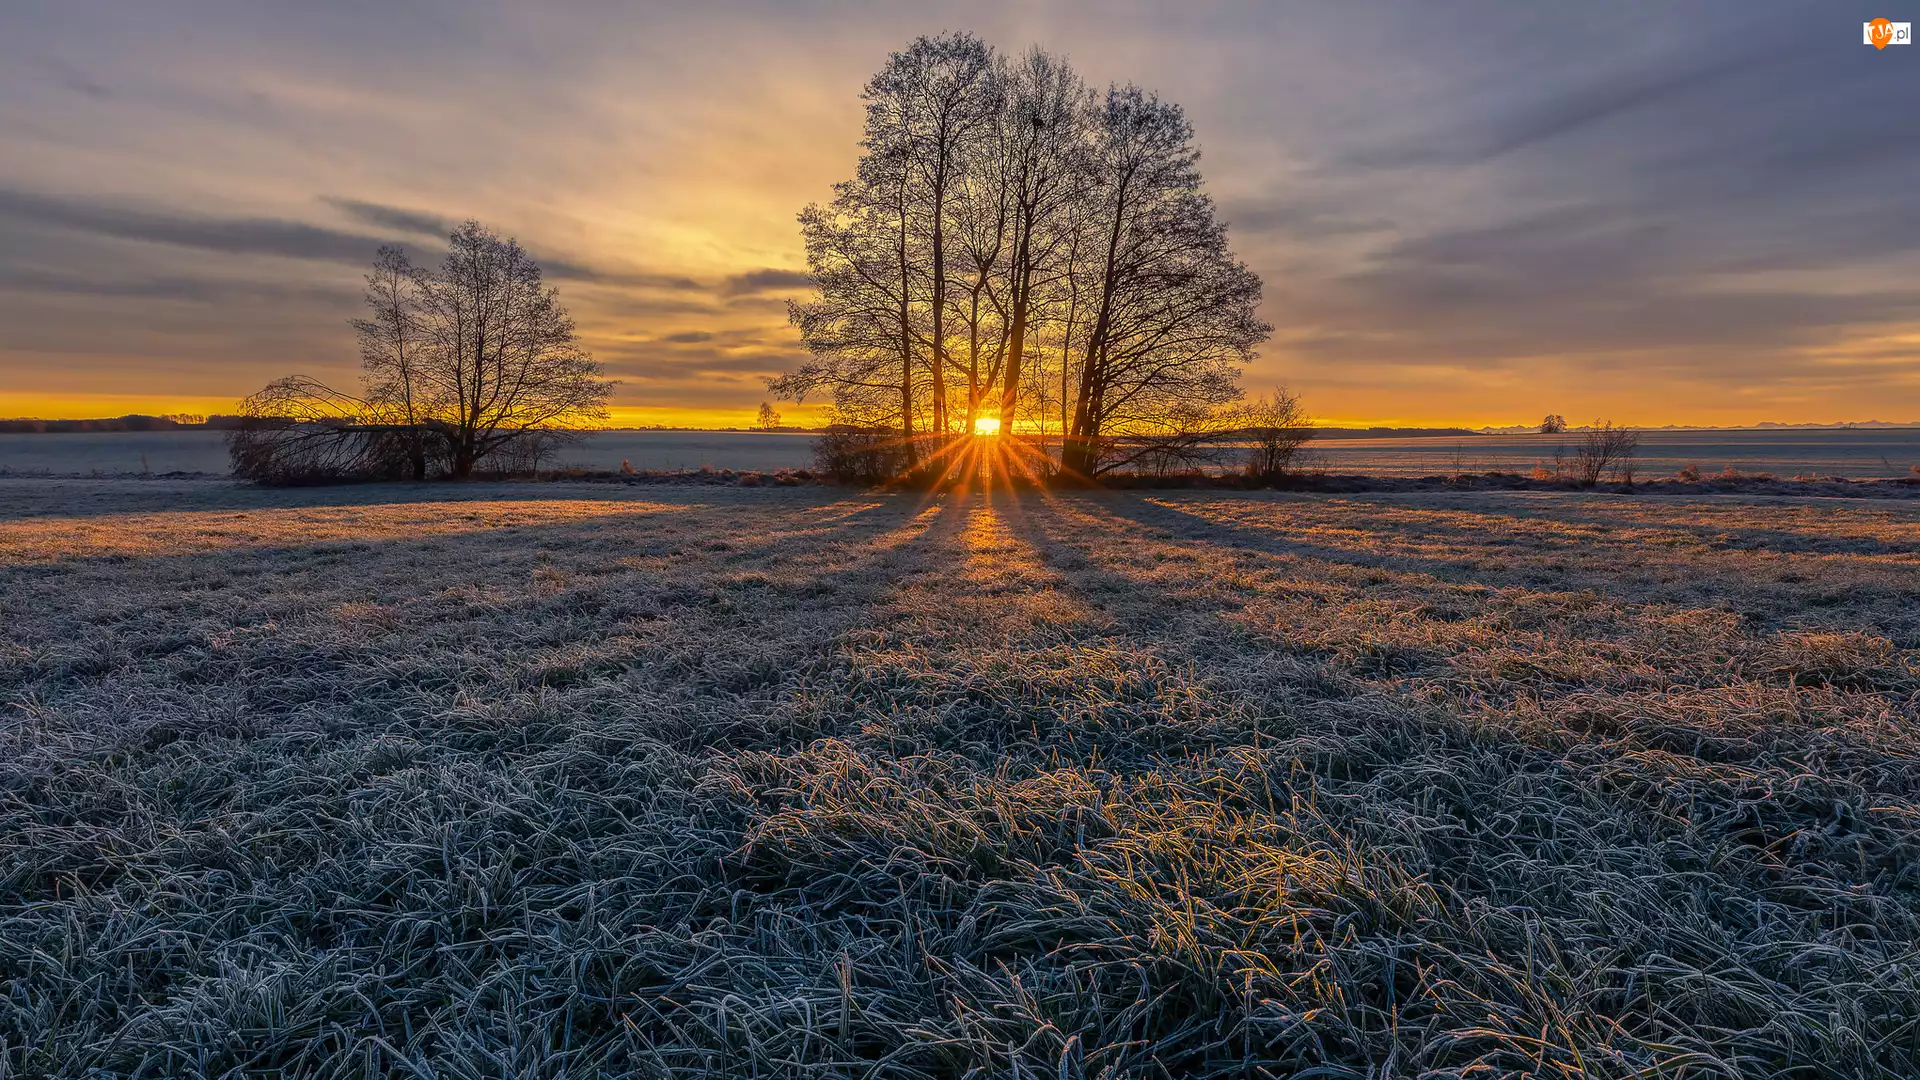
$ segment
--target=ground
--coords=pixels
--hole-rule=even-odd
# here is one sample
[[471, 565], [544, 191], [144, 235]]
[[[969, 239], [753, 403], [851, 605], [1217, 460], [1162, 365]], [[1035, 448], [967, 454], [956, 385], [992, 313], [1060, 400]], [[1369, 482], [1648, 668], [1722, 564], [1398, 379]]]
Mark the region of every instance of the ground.
[[273, 493], [213, 482], [0, 480], [0, 1076], [573, 1077], [605, 1075], [1913, 1077], [1920, 1062], [1920, 502], [1504, 492], [1328, 496], [1207, 492], [872, 494], [830, 489], [382, 486]]

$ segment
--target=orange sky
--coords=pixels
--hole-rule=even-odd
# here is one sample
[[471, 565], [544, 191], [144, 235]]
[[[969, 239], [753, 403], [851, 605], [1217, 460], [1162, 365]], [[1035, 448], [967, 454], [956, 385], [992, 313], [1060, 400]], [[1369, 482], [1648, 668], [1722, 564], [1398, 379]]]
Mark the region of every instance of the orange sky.
[[864, 78], [912, 34], [966, 26], [1007, 50], [1036, 42], [1065, 51], [1091, 83], [1134, 79], [1187, 106], [1206, 156], [1202, 166], [1240, 256], [1264, 276], [1274, 337], [1247, 376], [1250, 390], [1284, 382], [1333, 423], [1483, 426], [1528, 422], [1547, 412], [1641, 424], [1920, 419], [1917, 211], [1920, 142], [1891, 138], [1859, 101], [1910, 100], [1920, 81], [1910, 50], [1863, 51], [1848, 34], [1814, 35], [1828, 14], [1785, 3], [1729, 6], [1745, 30], [1730, 42], [1701, 13], [1488, 7], [1433, 21], [1414, 3], [1351, 11], [1300, 4], [904, 4], [797, 11], [769, 0], [567, 13], [438, 2], [374, 30], [344, 10], [206, 0], [190, 15], [104, 0], [0, 13], [0, 401], [0, 416], [223, 411], [270, 379], [296, 371], [352, 385], [360, 276], [377, 243], [398, 239], [429, 259], [444, 224], [470, 215], [523, 241], [548, 268], [595, 355], [620, 379], [614, 422], [733, 426], [751, 423], [766, 381], [801, 355], [783, 308], [803, 259], [793, 215], [853, 169]]

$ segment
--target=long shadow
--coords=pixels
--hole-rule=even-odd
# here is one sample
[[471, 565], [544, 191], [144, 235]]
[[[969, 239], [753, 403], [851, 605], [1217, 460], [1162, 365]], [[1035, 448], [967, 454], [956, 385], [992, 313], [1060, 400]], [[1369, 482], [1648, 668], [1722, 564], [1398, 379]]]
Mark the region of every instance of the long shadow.
[[[1447, 545], [1458, 549], [1459, 555], [1440, 556], [1401, 549], [1371, 552], [1290, 536], [1282, 526], [1254, 526], [1218, 519], [1162, 500], [1136, 498], [1112, 500], [1107, 506], [1110, 512], [1148, 529], [1164, 531], [1195, 541], [1282, 557], [1295, 557], [1386, 572], [1423, 574], [1448, 585], [1485, 585], [1497, 587], [1557, 588], [1556, 579], [1569, 579], [1569, 572], [1551, 561], [1561, 557], [1592, 558], [1600, 546], [1622, 543], [1596, 534], [1594, 545], [1563, 542], [1535, 531], [1504, 535], [1497, 527], [1482, 531], [1424, 520], [1417, 531], [1388, 534], [1424, 547]], [[1697, 547], [1715, 551], [1770, 551], [1785, 554], [1841, 554], [1862, 557], [1905, 554], [1907, 545], [1866, 541], [1816, 542], [1800, 534], [1704, 525], [1682, 529], [1667, 522], [1656, 527], [1689, 534]], [[1657, 573], [1641, 580], [1623, 570], [1616, 583], [1691, 603], [1699, 599], [1693, 588], [1708, 579], [1703, 577], [1680, 583], [1688, 587], [1676, 591], [1659, 581]], [[1515, 550], [1537, 557], [1528, 561], [1513, 561]], [[1568, 588], [1588, 587], [1571, 580], [1562, 581]], [[1743, 583], [1756, 588], [1760, 583], [1743, 578]]]
[[[1637, 502], [1580, 503], [1580, 496], [1564, 493], [1549, 494], [1540, 514], [1500, 512], [1481, 505], [1467, 506], [1439, 502], [1447, 496], [1422, 493], [1418, 501], [1394, 497], [1362, 500], [1405, 517], [1400, 534], [1411, 540], [1453, 542], [1469, 547], [1498, 547], [1507, 545], [1505, 531], [1523, 532], [1528, 542], [1542, 549], [1589, 550], [1595, 542], [1610, 543], [1615, 530], [1626, 528], [1656, 531], [1685, 537], [1694, 544], [1716, 550], [1859, 555], [1893, 555], [1920, 552], [1920, 535], [1912, 542], [1890, 541], [1874, 537], [1785, 528], [1756, 528], [1723, 520], [1731, 507], [1723, 503], [1702, 503], [1711, 516], [1701, 520], [1673, 520], [1674, 503], [1664, 499], [1637, 503], [1653, 511], [1651, 517], [1635, 517], [1631, 509]], [[1224, 523], [1179, 508], [1170, 497], [1142, 495], [1140, 501], [1217, 527]], [[1447, 519], [1469, 513], [1476, 526], [1468, 529]], [[1246, 500], [1251, 496], [1224, 494], [1220, 498]], [[1482, 499], [1515, 493], [1478, 493]], [[1749, 510], [1761, 504], [1742, 504]]]
[[[1116, 498], [1102, 502], [1107, 513], [1135, 527], [1152, 532], [1163, 531], [1188, 540], [1225, 548], [1256, 551], [1268, 555], [1289, 556], [1370, 569], [1422, 573], [1451, 584], [1477, 583], [1476, 572], [1462, 567], [1460, 559], [1437, 558], [1404, 552], [1371, 553], [1295, 538], [1273, 528], [1251, 528], [1223, 522], [1166, 503], [1145, 498]], [[1500, 548], [1488, 544], [1484, 557], [1492, 557]], [[1487, 537], [1483, 534], [1475, 539], [1483, 545]]]
[[[1346, 670], [1322, 682], [1311, 677], [1319, 662], [1302, 656], [1300, 662], [1275, 666], [1271, 687], [1240, 677], [1227, 682], [1264, 710], [1303, 690], [1307, 707], [1291, 707], [1291, 722], [1272, 729], [1267, 747], [1325, 782], [1380, 781], [1379, 791], [1350, 804], [1364, 820], [1373, 801], [1413, 800], [1424, 813], [1437, 804], [1436, 837], [1463, 821], [1467, 830], [1436, 841], [1429, 871], [1434, 881], [1474, 896], [1489, 888], [1488, 865], [1467, 857], [1476, 813], [1512, 818], [1579, 803], [1613, 829], [1629, 821], [1632, 834], [1733, 854], [1729, 882], [1772, 871], [1750, 864], [1756, 837], [1782, 844], [1810, 819], [1827, 820], [1756, 792], [1759, 783], [1793, 789], [1810, 777], [1847, 792], [1848, 807], [1831, 811], [1843, 820], [1879, 799], [1911, 801], [1917, 795], [1903, 744], [1883, 744], [1884, 733], [1804, 726], [1780, 717], [1726, 716], [1657, 709], [1643, 717], [1626, 712], [1601, 725], [1560, 728], [1553, 718], [1585, 719], [1599, 702], [1587, 685], [1544, 696], [1517, 717], [1480, 690], [1417, 671], [1405, 680]], [[1112, 554], [1076, 542], [1063, 512], [1080, 516], [1079, 527], [1124, 534], [1156, 519], [1128, 514], [1135, 504], [1124, 497], [1063, 501], [1066, 510], [1047, 515], [1013, 503], [1007, 524], [1084, 594], [1123, 594], [1125, 635], [1152, 648], [1172, 646], [1187, 654], [1168, 659], [1196, 661], [1224, 675], [1261, 666], [1264, 658], [1288, 651], [1278, 641], [1249, 639], [1232, 620], [1234, 605], [1196, 591], [1183, 594], [1111, 567]], [[1745, 809], [1745, 816], [1701, 821], [1677, 811], [1669, 790], [1683, 778], [1692, 798]], [[1854, 870], [1842, 852], [1812, 873], [1832, 875], [1860, 887], [1894, 856], [1891, 848]], [[1199, 626], [1198, 642], [1218, 645], [1219, 654], [1164, 640], [1184, 622]], [[1510, 778], [1541, 777], [1517, 794], [1508, 785], [1472, 786], [1490, 769]], [[1246, 733], [1228, 730], [1212, 741], [1215, 749]], [[1469, 792], [1503, 796], [1479, 807]], [[1289, 787], [1299, 780], [1291, 773], [1272, 781]], [[1449, 778], [1461, 769], [1464, 784]], [[1506, 901], [1525, 899], [1509, 890]]]
[[[905, 579], [932, 569], [952, 550], [966, 516], [907, 496], [860, 496], [839, 501], [876, 510], [841, 514], [824, 529], [763, 530], [749, 543], [708, 534], [669, 544], [671, 565], [592, 570], [600, 545], [580, 552], [581, 520], [534, 526], [449, 537], [149, 557], [132, 569], [125, 559], [36, 567], [33, 575], [0, 572], [0, 615], [25, 643], [67, 642], [32, 663], [0, 664], [0, 716], [10, 704], [31, 700], [34, 708], [94, 710], [112, 682], [131, 674], [151, 692], [245, 703], [241, 721], [202, 716], [191, 729], [231, 733], [274, 730], [282, 716], [365, 732], [384, 728], [403, 712], [456, 710], [458, 702], [501, 702], [534, 688], [619, 685], [607, 680], [638, 679], [686, 711], [668, 717], [683, 741], [731, 746], [743, 697], [768, 701], [796, 679], [804, 686], [845, 647], [847, 632], [885, 624], [886, 597]], [[100, 609], [69, 620], [53, 600], [87, 592], [75, 586], [102, 567], [117, 595]], [[309, 611], [326, 620], [373, 618], [370, 630], [345, 634], [310, 621]], [[380, 612], [342, 614], [341, 604], [364, 605], [392, 603], [402, 622], [382, 625]], [[551, 592], [541, 592], [542, 547], [559, 548]], [[231, 625], [238, 644], [216, 647], [206, 635]], [[328, 562], [288, 564], [295, 555], [322, 555]], [[252, 583], [278, 577], [295, 579], [260, 589]], [[198, 587], [221, 580], [218, 594]]]
[[80, 478], [0, 478], [0, 521], [78, 519], [176, 511], [234, 512], [339, 507], [369, 507], [427, 503], [589, 501], [635, 501], [683, 502], [804, 492], [805, 488], [746, 489], [724, 484], [670, 483], [593, 483], [558, 481], [388, 482], [305, 487], [267, 488], [226, 480], [95, 480]]
[[[720, 550], [750, 551], [769, 549], [795, 537], [811, 535], [824, 540], [846, 530], [860, 533], [864, 526], [880, 527], [869, 511], [901, 505], [900, 495], [846, 494], [824, 501], [810, 493], [797, 496], [769, 494], [767, 498], [712, 501], [685, 497], [676, 502], [638, 498], [610, 500], [633, 508], [569, 516], [555, 520], [498, 524], [478, 519], [480, 508], [501, 506], [499, 499], [396, 501], [364, 504], [370, 507], [406, 506], [425, 517], [439, 510], [448, 519], [477, 520], [471, 527], [445, 527], [445, 522], [401, 521], [384, 535], [353, 534], [315, 535], [298, 542], [260, 542], [246, 536], [247, 519], [218, 518], [206, 524], [220, 526], [227, 542], [194, 544], [192, 534], [183, 533], [181, 549], [155, 552], [115, 549], [62, 553], [52, 558], [0, 562], [0, 575], [15, 572], [46, 573], [93, 564], [145, 563], [164, 567], [170, 560], [271, 559], [279, 556], [381, 550], [414, 542], [434, 550], [448, 545], [478, 542], [489, 548], [515, 549], [515, 541], [538, 542], [547, 537], [579, 532], [569, 543], [592, 539], [610, 542], [610, 528], [715, 522], [726, 533], [725, 516], [735, 509], [748, 513], [776, 514], [783, 510], [817, 515], [817, 520], [795, 528], [781, 528], [756, 535], [759, 542], [744, 548], [728, 547]], [[251, 515], [358, 505], [325, 503], [312, 507], [236, 507], [230, 512]], [[67, 518], [25, 518], [0, 524], [0, 537], [8, 528], [57, 527]], [[599, 503], [602, 499], [507, 499], [507, 505]], [[125, 513], [165, 517], [167, 510], [138, 510]], [[220, 512], [187, 508], [187, 514]]]

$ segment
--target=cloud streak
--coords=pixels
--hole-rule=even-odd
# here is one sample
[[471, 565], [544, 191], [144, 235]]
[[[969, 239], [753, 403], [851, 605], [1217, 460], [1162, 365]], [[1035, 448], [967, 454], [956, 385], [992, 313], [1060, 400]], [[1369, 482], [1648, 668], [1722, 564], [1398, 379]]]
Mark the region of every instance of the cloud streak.
[[295, 221], [267, 218], [217, 217], [83, 202], [21, 190], [0, 189], [0, 218], [44, 228], [56, 227], [123, 240], [172, 245], [228, 254], [273, 255], [289, 258], [355, 262], [363, 261], [383, 240], [368, 234], [353, 233]]

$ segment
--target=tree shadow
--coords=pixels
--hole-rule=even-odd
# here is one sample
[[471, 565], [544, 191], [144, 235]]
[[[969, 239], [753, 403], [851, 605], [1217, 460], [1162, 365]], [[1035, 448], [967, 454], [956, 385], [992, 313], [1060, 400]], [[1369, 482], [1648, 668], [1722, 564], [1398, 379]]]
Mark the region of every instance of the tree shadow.
[[579, 500], [683, 503], [813, 497], [821, 489], [803, 486], [744, 488], [734, 484], [670, 483], [584, 483], [561, 481], [384, 482], [267, 488], [229, 480], [96, 480], [81, 478], [0, 478], [0, 523], [19, 520], [78, 519], [181, 511], [242, 512], [295, 509], [376, 507], [400, 505], [484, 503], [536, 503]]

